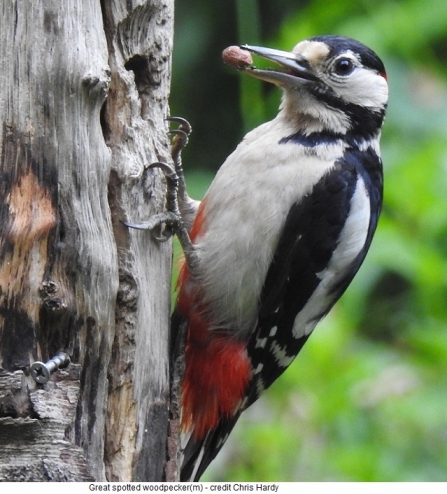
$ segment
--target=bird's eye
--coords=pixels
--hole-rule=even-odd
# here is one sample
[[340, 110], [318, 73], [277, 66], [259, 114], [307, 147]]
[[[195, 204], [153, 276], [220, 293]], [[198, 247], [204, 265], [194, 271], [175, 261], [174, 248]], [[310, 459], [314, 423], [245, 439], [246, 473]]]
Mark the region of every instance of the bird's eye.
[[334, 72], [338, 75], [342, 76], [346, 76], [350, 74], [354, 69], [354, 64], [352, 60], [348, 58], [342, 58], [338, 60], [337, 60], [334, 66]]

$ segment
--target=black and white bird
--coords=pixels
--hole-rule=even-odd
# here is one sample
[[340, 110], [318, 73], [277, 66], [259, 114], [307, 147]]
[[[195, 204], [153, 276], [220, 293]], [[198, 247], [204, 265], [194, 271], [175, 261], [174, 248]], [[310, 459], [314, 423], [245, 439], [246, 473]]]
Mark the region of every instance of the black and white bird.
[[[379, 142], [388, 99], [387, 79], [383, 63], [373, 51], [356, 40], [339, 36], [317, 36], [298, 43], [291, 52], [251, 46], [239, 48], [277, 64], [278, 68], [262, 70], [243, 62], [237, 67], [247, 74], [280, 87], [284, 93], [279, 112], [274, 119], [249, 132], [221, 167], [198, 209], [182, 190], [178, 201], [193, 245], [180, 274], [178, 302], [172, 324], [186, 328], [186, 367], [182, 390], [182, 429], [184, 445], [182, 480], [198, 480], [222, 446], [242, 412], [256, 400], [290, 365], [318, 323], [330, 310], [349, 285], [361, 265], [370, 246], [381, 210], [383, 184]], [[189, 262], [191, 252], [195, 260]]]

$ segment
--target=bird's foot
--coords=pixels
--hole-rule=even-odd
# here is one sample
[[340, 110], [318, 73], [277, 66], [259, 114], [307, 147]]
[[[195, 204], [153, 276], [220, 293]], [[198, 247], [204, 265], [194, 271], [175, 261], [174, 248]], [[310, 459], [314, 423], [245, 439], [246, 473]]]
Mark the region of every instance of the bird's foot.
[[156, 162], [147, 166], [146, 169], [155, 168], [160, 168], [165, 175], [167, 188], [166, 195], [166, 210], [153, 216], [147, 221], [138, 224], [122, 221], [123, 224], [131, 228], [150, 231], [153, 238], [158, 242], [164, 242], [170, 239], [173, 235], [177, 235], [185, 255], [185, 259], [192, 273], [198, 263], [198, 257], [190, 238], [182, 218], [179, 207], [179, 192], [182, 198], [187, 197], [186, 190], [181, 162], [181, 152], [188, 142], [188, 137], [191, 131], [191, 126], [185, 119], [178, 117], [168, 117], [167, 120], [179, 123], [179, 128], [168, 132], [175, 136], [172, 140], [171, 155], [174, 163], [174, 167], [168, 163], [160, 162]]
[[167, 120], [179, 124], [178, 128], [169, 131], [169, 134], [173, 135], [171, 146], [171, 155], [178, 178], [178, 196], [182, 201], [188, 200], [184, 175], [182, 164], [181, 153], [188, 143], [189, 137], [192, 131], [192, 128], [188, 121], [180, 117], [171, 116], [173, 117], [167, 117]]
[[174, 122], [179, 125], [177, 129], [170, 130], [168, 133], [173, 135], [171, 146], [171, 156], [175, 167], [163, 162], [156, 162], [146, 166], [145, 171], [151, 168], [161, 168], [165, 175], [167, 187], [166, 198], [166, 211], [153, 216], [148, 221], [137, 224], [126, 222], [121, 222], [131, 228], [145, 230], [149, 230], [156, 241], [164, 242], [170, 239], [177, 231], [181, 216], [179, 210], [178, 204], [179, 182], [181, 182], [182, 192], [186, 190], [184, 182], [184, 176], [181, 161], [181, 152], [186, 147], [192, 128], [188, 121], [181, 117], [172, 116], [165, 118], [170, 122]]
[[167, 121], [172, 122], [179, 124], [178, 128], [169, 131], [168, 133], [174, 136], [172, 140], [171, 147], [171, 155], [175, 165], [177, 166], [182, 151], [186, 146], [188, 144], [189, 136], [192, 132], [192, 128], [188, 121], [181, 117], [171, 116], [166, 118]]
[[153, 238], [159, 242], [164, 242], [170, 239], [177, 231], [181, 222], [180, 213], [178, 207], [177, 195], [178, 177], [173, 167], [167, 163], [161, 162], [155, 162], [145, 167], [146, 170], [153, 168], [160, 168], [165, 175], [167, 187], [166, 198], [166, 210], [153, 216], [147, 221], [140, 223], [133, 223], [122, 221], [123, 224], [131, 228], [150, 231]]

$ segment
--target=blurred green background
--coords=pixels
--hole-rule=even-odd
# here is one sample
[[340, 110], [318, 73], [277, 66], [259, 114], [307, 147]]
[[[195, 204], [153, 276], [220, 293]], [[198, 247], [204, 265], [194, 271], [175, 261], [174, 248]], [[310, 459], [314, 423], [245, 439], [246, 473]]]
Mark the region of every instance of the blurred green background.
[[383, 130], [382, 149], [385, 171], [385, 206], [371, 250], [357, 277], [330, 315], [321, 323], [291, 367], [240, 420], [231, 437], [202, 480], [228, 481], [447, 481], [447, 59], [447, 7], [444, 0], [362, 0], [264, 1], [247, 0], [212, 2], [208, 0], [177, 0], [171, 113], [187, 117], [195, 129], [183, 158], [191, 196], [201, 198], [217, 169], [247, 131], [276, 114], [281, 92], [222, 65], [221, 50], [232, 44], [249, 43], [289, 50], [300, 40], [319, 34], [340, 34], [357, 38], [375, 50], [386, 63], [391, 92], [388, 116]]

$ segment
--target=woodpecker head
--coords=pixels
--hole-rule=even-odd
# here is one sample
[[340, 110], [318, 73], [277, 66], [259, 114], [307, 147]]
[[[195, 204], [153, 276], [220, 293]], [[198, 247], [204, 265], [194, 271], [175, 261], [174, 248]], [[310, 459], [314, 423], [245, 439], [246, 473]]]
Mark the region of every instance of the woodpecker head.
[[314, 132], [327, 131], [338, 134], [353, 134], [366, 138], [378, 136], [385, 114], [388, 97], [388, 88], [384, 64], [373, 51], [358, 41], [346, 37], [328, 35], [310, 38], [297, 44], [291, 53], [267, 48], [245, 45], [240, 48], [279, 64], [279, 69], [259, 69], [253, 66], [243, 67], [246, 73], [257, 78], [276, 84], [285, 91], [282, 105], [286, 118], [300, 122], [307, 131]]

